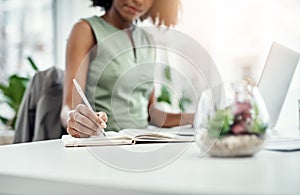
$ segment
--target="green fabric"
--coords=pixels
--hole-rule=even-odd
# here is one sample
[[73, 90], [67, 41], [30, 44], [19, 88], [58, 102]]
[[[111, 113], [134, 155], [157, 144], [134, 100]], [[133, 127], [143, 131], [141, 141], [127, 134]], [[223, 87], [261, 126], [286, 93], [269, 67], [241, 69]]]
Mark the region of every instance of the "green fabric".
[[103, 111], [107, 113], [109, 119], [106, 130], [118, 131], [125, 128], [142, 128], [148, 125], [148, 112], [147, 107], [150, 95], [153, 90], [153, 73], [154, 51], [153, 47], [149, 46], [150, 42], [149, 35], [140, 28], [134, 27], [132, 33], [133, 40], [135, 47], [136, 55], [134, 55], [134, 51], [132, 44], [128, 35], [125, 31], [121, 31], [99, 17], [95, 16], [94, 17], [83, 19], [89, 23], [92, 28], [98, 44], [95, 48], [97, 53], [95, 59], [90, 63], [88, 73], [85, 93], [96, 111]]

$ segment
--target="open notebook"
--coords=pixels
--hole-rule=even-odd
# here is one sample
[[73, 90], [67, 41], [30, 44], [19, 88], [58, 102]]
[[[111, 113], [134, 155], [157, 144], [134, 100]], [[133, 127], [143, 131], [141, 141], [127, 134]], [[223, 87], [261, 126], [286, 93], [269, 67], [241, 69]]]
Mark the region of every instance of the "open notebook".
[[110, 131], [106, 132], [106, 137], [102, 135], [100, 136], [93, 136], [89, 138], [75, 138], [69, 135], [62, 135], [62, 141], [65, 147], [88, 146], [97, 146], [120, 145], [131, 145], [141, 143], [152, 143], [185, 142], [192, 142], [194, 138], [193, 136], [182, 136], [174, 133], [166, 132], [162, 132], [155, 130], [156, 131], [145, 129], [125, 129], [118, 132], [119, 133]]

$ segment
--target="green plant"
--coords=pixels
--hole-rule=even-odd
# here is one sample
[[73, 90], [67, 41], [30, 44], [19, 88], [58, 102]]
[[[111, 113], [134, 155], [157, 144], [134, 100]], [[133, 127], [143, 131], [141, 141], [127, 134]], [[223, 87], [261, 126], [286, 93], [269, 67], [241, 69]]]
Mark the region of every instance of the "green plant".
[[[160, 89], [160, 96], [157, 97], [157, 101], [160, 102], [165, 102], [171, 106], [173, 105], [171, 99], [172, 93], [166, 85], [162, 84], [161, 88]], [[186, 105], [191, 104], [192, 102], [190, 99], [183, 94], [182, 97], [181, 96], [178, 103], [179, 109], [183, 112], [187, 111], [186, 110]], [[170, 66], [166, 66], [164, 69], [163, 74], [164, 77], [168, 83], [172, 84], [172, 77], [171, 70]]]
[[263, 123], [259, 115], [259, 109], [255, 103], [252, 104], [245, 102], [241, 103], [237, 103], [233, 106], [235, 106], [236, 114], [232, 110], [232, 106], [227, 107], [224, 109], [220, 109], [216, 110], [216, 111], [208, 122], [209, 126], [208, 130], [209, 136], [222, 138], [223, 136], [230, 135], [252, 134], [259, 135], [257, 136], [264, 134], [267, 128], [267, 124]]
[[169, 92], [168, 88], [164, 85], [162, 85], [161, 89], [161, 93], [159, 97], [157, 99], [158, 102], [165, 102], [171, 105], [172, 105], [170, 92]]
[[192, 103], [190, 99], [188, 98], [183, 94], [179, 101], [179, 107], [182, 112], [185, 112], [186, 110], [186, 105], [191, 104]]
[[210, 136], [213, 137], [223, 136], [230, 133], [231, 129], [230, 128], [234, 121], [234, 117], [231, 112], [229, 107], [224, 109], [221, 109], [216, 111], [209, 122], [209, 131], [208, 131]]
[[[3, 95], [3, 99], [2, 101], [8, 104], [15, 112], [15, 114], [13, 118], [6, 118], [2, 116], [0, 116], [0, 120], [6, 125], [10, 127], [14, 128], [19, 108], [24, 94], [31, 76], [23, 77], [17, 74], [12, 74], [8, 79], [8, 85], [5, 85], [0, 83], [0, 89]], [[38, 71], [38, 69], [31, 57], [28, 57], [27, 59], [32, 68], [36, 71]]]

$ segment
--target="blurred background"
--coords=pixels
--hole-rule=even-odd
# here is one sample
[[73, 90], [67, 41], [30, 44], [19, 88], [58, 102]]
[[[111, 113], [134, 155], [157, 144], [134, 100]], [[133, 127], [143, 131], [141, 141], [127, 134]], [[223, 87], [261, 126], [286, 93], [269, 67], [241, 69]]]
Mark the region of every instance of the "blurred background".
[[[175, 28], [196, 40], [206, 49], [219, 68], [224, 80], [234, 80], [245, 74], [251, 75], [254, 79], [258, 79], [273, 41], [278, 42], [290, 48], [300, 52], [300, 0], [182, 0], [182, 8], [179, 25]], [[54, 66], [64, 69], [65, 55], [65, 50], [67, 39], [73, 25], [81, 18], [93, 15], [101, 15], [100, 9], [90, 7], [91, 3], [89, 0], [10, 0], [0, 0], [0, 83], [6, 83], [9, 76], [16, 73], [24, 76], [33, 74], [34, 70], [30, 68], [26, 59], [30, 55], [41, 70]], [[298, 66], [289, 93], [300, 98], [300, 71]], [[3, 113], [5, 109], [1, 109]]]

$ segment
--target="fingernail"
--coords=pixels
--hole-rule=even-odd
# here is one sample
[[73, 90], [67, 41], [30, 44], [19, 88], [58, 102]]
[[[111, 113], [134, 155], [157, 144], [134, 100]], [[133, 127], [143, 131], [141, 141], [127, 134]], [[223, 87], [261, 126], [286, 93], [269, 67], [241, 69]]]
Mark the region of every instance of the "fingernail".
[[104, 128], [108, 127], [107, 126], [106, 123], [101, 123], [101, 127]]

